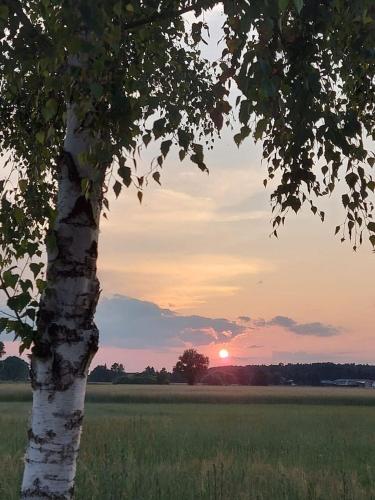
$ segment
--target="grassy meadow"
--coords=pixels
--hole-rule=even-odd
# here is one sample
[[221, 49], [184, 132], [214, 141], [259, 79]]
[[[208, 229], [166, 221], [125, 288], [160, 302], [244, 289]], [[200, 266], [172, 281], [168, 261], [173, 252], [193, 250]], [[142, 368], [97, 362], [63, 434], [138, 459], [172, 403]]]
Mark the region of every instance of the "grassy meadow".
[[[128, 386], [94, 385], [89, 387], [78, 475], [76, 500], [281, 500], [308, 499], [331, 500], [375, 500], [375, 391], [368, 389], [278, 387]], [[30, 407], [30, 392], [27, 386], [19, 384], [0, 384], [0, 468], [2, 475], [0, 483], [0, 500], [18, 499], [18, 488], [22, 471], [22, 457], [26, 441], [26, 425]]]

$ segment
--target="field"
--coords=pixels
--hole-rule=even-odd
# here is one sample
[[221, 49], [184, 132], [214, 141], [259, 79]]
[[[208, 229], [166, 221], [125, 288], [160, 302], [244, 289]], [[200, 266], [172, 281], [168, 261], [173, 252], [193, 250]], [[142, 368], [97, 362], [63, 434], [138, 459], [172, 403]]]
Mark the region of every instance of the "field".
[[[261, 388], [247, 387], [126, 386], [96, 385], [89, 388], [77, 483], [76, 500], [272, 500], [318, 499], [323, 500], [375, 500], [375, 391], [370, 389], [270, 387]], [[0, 387], [0, 472], [0, 500], [18, 499], [18, 487], [22, 470], [22, 457], [26, 440], [27, 419], [30, 408], [30, 391], [25, 385], [3, 383]]]

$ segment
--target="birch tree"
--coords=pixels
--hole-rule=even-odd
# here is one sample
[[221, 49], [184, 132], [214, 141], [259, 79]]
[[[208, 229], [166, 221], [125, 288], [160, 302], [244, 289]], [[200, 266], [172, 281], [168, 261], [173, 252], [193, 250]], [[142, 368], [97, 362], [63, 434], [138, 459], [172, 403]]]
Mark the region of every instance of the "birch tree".
[[[272, 199], [274, 234], [290, 209], [298, 212], [305, 202], [323, 219], [325, 214], [318, 207], [319, 197], [332, 194], [342, 176], [344, 221], [336, 230], [344, 240], [347, 235], [357, 247], [365, 233], [375, 245], [375, 224], [372, 220], [374, 182], [371, 171], [375, 160], [364, 141], [365, 135], [374, 138], [374, 10], [371, 0], [229, 0], [224, 2], [197, 0], [0, 0], [1, 53], [0, 58], [0, 140], [3, 164], [1, 185], [0, 283], [9, 308], [0, 319], [0, 330], [14, 334], [20, 342], [20, 350], [32, 349], [31, 371], [33, 406], [22, 488], [22, 499], [72, 499], [82, 423], [87, 372], [98, 345], [99, 334], [93, 318], [101, 290], [96, 273], [100, 216], [108, 211], [107, 190], [112, 189], [117, 197], [126, 188], [133, 189], [141, 203], [146, 184], [151, 180], [160, 183], [162, 166], [171, 148], [177, 148], [180, 160], [188, 159], [205, 172], [204, 150], [210, 147], [222, 128], [238, 117], [239, 129], [233, 138], [238, 145], [250, 137], [263, 141], [263, 155], [268, 165], [266, 182], [276, 178]], [[208, 35], [204, 17], [198, 17], [217, 4], [223, 9], [223, 38], [225, 46], [220, 60], [211, 64], [202, 57], [201, 47]], [[137, 172], [137, 154], [153, 140], [159, 150], [146, 176]], [[234, 104], [229, 99], [230, 87], [236, 84], [240, 93]], [[197, 20], [188, 24], [182, 16], [191, 11]]]

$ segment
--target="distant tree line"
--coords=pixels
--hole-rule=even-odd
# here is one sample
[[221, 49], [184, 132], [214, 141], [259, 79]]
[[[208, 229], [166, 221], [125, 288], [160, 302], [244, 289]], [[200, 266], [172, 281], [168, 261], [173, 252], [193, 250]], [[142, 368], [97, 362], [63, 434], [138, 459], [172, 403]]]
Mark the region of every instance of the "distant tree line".
[[1, 360], [2, 357], [6, 354], [5, 349], [4, 343], [0, 342], [0, 377], [0, 381], [27, 381], [29, 377], [29, 366], [27, 362], [20, 358], [16, 356], [8, 356], [5, 360]]
[[89, 382], [109, 382], [117, 384], [137, 384], [200, 383], [210, 385], [251, 385], [256, 386], [279, 385], [288, 385], [293, 384], [300, 385], [319, 386], [322, 380], [351, 379], [362, 379], [375, 380], [375, 365], [349, 363], [343, 364], [338, 364], [330, 362], [324, 363], [308, 363], [264, 365], [230, 366], [207, 368], [206, 359], [200, 358], [192, 363], [191, 354], [186, 356], [182, 355], [171, 373], [164, 368], [160, 372], [149, 366], [139, 373], [126, 373], [122, 365], [115, 363], [109, 368], [105, 365], [99, 365], [89, 375]]
[[137, 373], [126, 373], [123, 364], [115, 363], [109, 368], [105, 365], [99, 365], [90, 372], [87, 382], [96, 383], [110, 382], [116, 384], [157, 384], [162, 385], [170, 383], [171, 375], [164, 367], [159, 371], [155, 370], [154, 367], [148, 366], [141, 372]]
[[[105, 365], [99, 365], [91, 371], [88, 381], [94, 383], [135, 384], [151, 384], [188, 383], [192, 385], [198, 382], [209, 385], [252, 385], [256, 386], [277, 385], [288, 385], [292, 384], [316, 386], [320, 385], [322, 380], [350, 379], [367, 380], [375, 380], [375, 366], [367, 364], [356, 364], [352, 363], [338, 364], [330, 362], [320, 363], [308, 363], [263, 365], [227, 366], [208, 368], [209, 359], [194, 349], [187, 349], [179, 358], [171, 373], [164, 368], [157, 370], [151, 366], [147, 366], [142, 372], [134, 373], [127, 373], [122, 363], [113, 363], [109, 368]], [[6, 354], [4, 344], [0, 341], [0, 381], [27, 381], [29, 377], [29, 364], [17, 356], [8, 356], [5, 360], [1, 359]]]
[[308, 363], [263, 365], [230, 366], [210, 368], [205, 376], [201, 380], [202, 383], [206, 383], [212, 385], [228, 385], [232, 384], [261, 386], [272, 385], [286, 385], [291, 384], [302, 385], [319, 386], [322, 380], [351, 379], [362, 379], [375, 380], [375, 366], [366, 364], [356, 364], [352, 363], [340, 364], [329, 362], [306, 364]]

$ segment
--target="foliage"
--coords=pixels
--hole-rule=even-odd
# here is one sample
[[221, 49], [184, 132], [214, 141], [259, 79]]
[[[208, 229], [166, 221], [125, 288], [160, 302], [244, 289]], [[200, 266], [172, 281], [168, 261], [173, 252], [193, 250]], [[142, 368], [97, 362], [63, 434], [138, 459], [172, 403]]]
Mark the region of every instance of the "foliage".
[[0, 361], [0, 380], [7, 381], [27, 381], [29, 377], [29, 365], [25, 361], [18, 357], [14, 356], [8, 356], [4, 361]]
[[113, 363], [110, 369], [107, 368], [107, 365], [99, 365], [94, 368], [90, 373], [88, 379], [89, 382], [103, 383], [110, 382], [114, 382], [118, 378], [122, 376], [125, 372], [123, 365], [120, 363]]
[[116, 378], [113, 383], [116, 384], [127, 384], [148, 385], [153, 385], [157, 383], [157, 379], [156, 376], [147, 375], [142, 373], [137, 373], [135, 374], [129, 374]]
[[4, 356], [6, 353], [4, 343], [0, 341], [0, 358]]
[[116, 375], [120, 375], [124, 373], [125, 371], [124, 367], [122, 363], [113, 363], [110, 369], [110, 371], [115, 373]]
[[168, 385], [170, 382], [170, 374], [164, 367], [156, 374], [157, 380], [157, 384], [162, 385]]
[[156, 369], [155, 371], [154, 367], [147, 366], [142, 373], [143, 374], [147, 376], [149, 376], [154, 377], [156, 374]]
[[225, 385], [224, 382], [224, 378], [221, 373], [217, 372], [213, 372], [209, 373], [203, 377], [202, 376], [201, 382], [202, 384], [211, 385], [215, 385], [220, 386]]
[[193, 385], [207, 372], [209, 363], [209, 358], [199, 353], [194, 349], [188, 349], [180, 356], [178, 361], [173, 369], [173, 372], [182, 374], [187, 381], [189, 385]]
[[266, 370], [260, 367], [256, 367], [252, 374], [250, 381], [250, 385], [259, 386], [265, 386], [269, 385], [269, 383], [270, 379]]
[[322, 380], [350, 379], [369, 380], [375, 380], [375, 366], [366, 364], [356, 364], [352, 363], [340, 364], [329, 362], [322, 363], [295, 363], [268, 365], [231, 366], [212, 368], [209, 370], [209, 374], [219, 374], [223, 377], [229, 376], [233, 378], [235, 384], [244, 385], [281, 385], [288, 384], [292, 382], [298, 385], [303, 385], [318, 386]]
[[170, 375], [164, 367], [160, 371], [156, 371], [153, 367], [147, 366], [143, 372], [139, 373], [133, 373], [124, 375], [116, 378], [113, 382], [115, 384], [127, 384], [150, 385], [156, 384], [161, 385], [166, 385], [170, 383]]
[[362, 240], [364, 230], [368, 231], [371, 243], [375, 246], [375, 224], [372, 220], [375, 184], [372, 171], [375, 160], [374, 154], [367, 150], [369, 141], [375, 139], [374, 116], [375, 96], [375, 6], [373, 0], [329, 0], [271, 1], [254, 0], [248, 1], [223, 2], [228, 17], [224, 28], [227, 46], [222, 55], [227, 64], [222, 76], [234, 79], [241, 93], [237, 100], [241, 130], [234, 138], [238, 145], [252, 132], [255, 140], [263, 140], [263, 156], [268, 162], [268, 179], [276, 179], [276, 187], [272, 195], [275, 236], [279, 225], [284, 223], [286, 214], [291, 210], [298, 212], [305, 202], [309, 202], [312, 212], [324, 220], [324, 212], [315, 205], [314, 197], [330, 196], [337, 187], [339, 179], [344, 178], [346, 187], [341, 199], [347, 216], [344, 223], [336, 228], [336, 233], [340, 232], [343, 241], [347, 233], [355, 248]]

